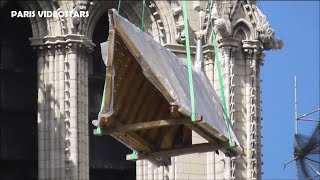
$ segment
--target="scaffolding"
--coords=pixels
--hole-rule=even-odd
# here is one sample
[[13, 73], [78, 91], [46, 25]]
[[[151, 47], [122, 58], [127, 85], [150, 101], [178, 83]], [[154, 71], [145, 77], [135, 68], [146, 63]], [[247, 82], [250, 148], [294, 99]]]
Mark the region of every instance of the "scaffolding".
[[[295, 82], [294, 86], [295, 92], [295, 123], [294, 146], [294, 159], [286, 163], [285, 162], [285, 166], [294, 161], [296, 162], [296, 179], [312, 180], [320, 178], [320, 131], [320, 120], [319, 113], [316, 118], [312, 118], [312, 115], [315, 115], [320, 112], [320, 107], [314, 110], [304, 114], [301, 116], [298, 115], [298, 111], [297, 88], [297, 80], [295, 76]], [[311, 134], [307, 135], [304, 133], [299, 133], [298, 128], [299, 122], [305, 122], [314, 123], [314, 128]]]

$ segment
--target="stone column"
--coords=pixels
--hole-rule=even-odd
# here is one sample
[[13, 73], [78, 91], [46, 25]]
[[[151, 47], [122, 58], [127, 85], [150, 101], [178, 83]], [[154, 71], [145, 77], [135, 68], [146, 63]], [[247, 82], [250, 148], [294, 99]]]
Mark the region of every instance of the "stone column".
[[67, 177], [72, 177], [72, 179], [78, 179], [78, 162], [79, 164], [78, 157], [78, 147], [79, 149], [78, 142], [78, 104], [77, 99], [78, 101], [78, 91], [79, 89], [77, 79], [78, 79], [77, 52], [79, 44], [77, 43], [68, 43], [67, 47], [68, 51], [67, 63], [69, 67], [68, 70], [68, 75], [67, 73], [68, 78], [66, 81], [67, 88], [65, 90], [67, 97], [66, 101], [69, 106], [66, 112], [66, 140], [67, 148], [66, 146], [67, 152], [66, 170]]
[[38, 75], [38, 111], [37, 121], [38, 125], [38, 167], [39, 165], [38, 172], [38, 178], [41, 179], [45, 179], [45, 164], [46, 162], [44, 161], [45, 157], [45, 140], [46, 142], [45, 135], [45, 130], [44, 132], [45, 126], [45, 82], [44, 84], [45, 78], [45, 58], [44, 47], [41, 45], [38, 45], [34, 46], [35, 51], [36, 50], [38, 57], [37, 65], [38, 69], [37, 71]]
[[215, 57], [214, 53], [213, 46], [206, 46], [209, 48], [204, 48], [204, 53], [203, 51], [204, 58], [203, 63], [204, 61], [204, 70], [212, 86], [214, 85], [214, 63]]
[[[203, 51], [204, 57], [204, 69], [207, 76], [212, 86], [214, 86], [214, 68], [215, 60], [214, 47], [210, 45], [206, 45], [207, 48], [204, 48], [204, 53]], [[206, 165], [207, 163], [206, 172], [207, 170], [207, 175], [206, 179], [209, 180], [213, 179], [217, 179], [216, 174], [216, 167], [215, 160], [216, 152], [208, 152], [207, 155], [207, 160]]]
[[256, 136], [257, 140], [257, 179], [262, 179], [262, 173], [263, 175], [262, 168], [263, 163], [262, 160], [262, 139], [261, 141], [262, 136], [261, 132], [262, 126], [262, 122], [261, 124], [262, 117], [261, 113], [262, 109], [261, 106], [262, 102], [261, 97], [261, 90], [260, 85], [262, 81], [260, 77], [260, 71], [261, 67], [263, 64], [264, 53], [262, 53], [258, 52], [257, 59], [257, 70], [256, 83], [257, 105], [256, 109], [257, 115], [257, 120], [256, 124], [257, 134]]
[[34, 46], [38, 53], [38, 117], [39, 165], [39, 179], [72, 179], [76, 180], [83, 179], [89, 179], [88, 124], [88, 94], [87, 55], [91, 52], [93, 44], [81, 35], [67, 35], [63, 36], [47, 36], [44, 38], [31, 38], [32, 46]]
[[[57, 75], [58, 92], [57, 93], [57, 100], [59, 104], [59, 111], [57, 112], [59, 117], [59, 130], [58, 130], [60, 135], [59, 142], [59, 149], [58, 153], [60, 157], [60, 159], [65, 159], [65, 139], [66, 135], [65, 130], [65, 112], [64, 114], [65, 106], [65, 91], [64, 93], [65, 87], [65, 64], [66, 52], [66, 48], [64, 44], [59, 44], [56, 46], [57, 56], [58, 54], [57, 63], [57, 69], [58, 71], [56, 75]], [[59, 171], [58, 169], [59, 175], [57, 175], [63, 179], [65, 178], [65, 162], [60, 160], [58, 160], [57, 164], [59, 164]]]
[[246, 149], [247, 159], [247, 179], [257, 179], [257, 151], [258, 146], [257, 141], [257, 120], [258, 122], [257, 115], [257, 104], [260, 104], [257, 101], [257, 83], [257, 68], [257, 56], [261, 53], [262, 46], [259, 41], [248, 41], [244, 40], [243, 43], [244, 55], [245, 53], [247, 68], [246, 80], [247, 92], [247, 145]]
[[67, 68], [66, 72], [67, 82], [67, 89], [65, 89], [67, 96], [66, 103], [69, 107], [69, 112], [66, 113], [67, 117], [66, 124], [67, 124], [66, 129], [66, 142], [68, 145], [69, 152], [68, 152], [66, 173], [73, 179], [89, 179], [89, 168], [88, 135], [88, 91], [88, 70], [87, 55], [91, 52], [91, 48], [88, 48], [86, 42], [78, 42], [78, 36], [75, 35], [71, 37], [66, 37], [71, 39], [75, 38], [74, 42], [70, 41], [67, 45], [68, 52], [67, 63]]
[[[219, 56], [220, 56], [219, 60], [221, 65], [221, 71], [222, 75], [225, 94], [227, 109], [229, 120], [231, 125], [233, 125], [235, 121], [234, 108], [234, 56], [235, 50], [239, 45], [239, 41], [235, 39], [231, 38], [223, 38], [218, 40]], [[235, 170], [235, 159], [228, 156], [220, 152], [219, 155], [213, 153], [208, 155], [213, 159], [208, 164], [208, 169], [213, 169], [214, 173], [214, 178], [236, 179], [235, 178], [234, 174]], [[219, 97], [221, 97], [221, 91], [219, 83], [219, 80], [217, 72], [217, 68], [215, 65], [214, 69], [215, 79], [214, 87]], [[212, 180], [212, 175], [207, 177]]]

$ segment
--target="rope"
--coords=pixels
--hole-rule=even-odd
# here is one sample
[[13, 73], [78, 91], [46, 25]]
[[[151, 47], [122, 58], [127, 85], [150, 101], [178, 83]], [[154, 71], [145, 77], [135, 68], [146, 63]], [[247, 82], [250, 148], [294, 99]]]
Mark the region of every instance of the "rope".
[[192, 73], [191, 55], [190, 50], [189, 34], [188, 25], [187, 9], [186, 5], [186, 1], [184, 0], [182, 0], [183, 11], [184, 23], [185, 30], [186, 46], [187, 58], [188, 64], [187, 62], [188, 68], [189, 86], [190, 91], [191, 109], [191, 118], [194, 123], [195, 120], [195, 110], [194, 93], [194, 89]]
[[142, 4], [143, 2], [142, 9], [141, 22], [141, 29], [144, 33], [144, 21], [145, 7], [145, 0], [143, 0]]

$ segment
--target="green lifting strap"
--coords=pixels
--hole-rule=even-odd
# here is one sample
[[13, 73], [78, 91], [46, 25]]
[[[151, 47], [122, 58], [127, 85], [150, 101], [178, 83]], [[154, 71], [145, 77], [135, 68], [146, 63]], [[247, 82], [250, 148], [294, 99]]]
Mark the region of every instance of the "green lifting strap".
[[101, 129], [102, 128], [98, 127], [96, 133], [97, 131], [97, 135], [100, 136], [101, 136]]
[[208, 22], [212, 21], [211, 20], [211, 9], [212, 11], [211, 5], [212, 1], [210, 0], [208, 0], [207, 5], [209, 9], [209, 17]]
[[133, 161], [135, 159], [136, 155], [136, 151], [133, 151], [131, 155], [131, 160]]
[[141, 29], [144, 33], [144, 21], [145, 7], [145, 0], [143, 0], [142, 5], [142, 9], [141, 22]]
[[224, 88], [221, 71], [220, 62], [219, 60], [217, 47], [216, 40], [213, 29], [213, 24], [209, 21], [211, 21], [211, 10], [212, 10], [211, 6], [212, 1], [210, 0], [208, 0], [207, 3], [206, 7], [209, 8], [209, 17], [208, 22], [211, 23], [212, 31], [212, 35], [211, 33], [212, 38], [212, 42], [214, 47], [215, 57], [215, 63], [217, 66], [218, 75], [221, 92], [221, 95], [223, 107], [225, 120], [228, 132], [229, 138], [229, 147], [231, 147], [232, 141], [230, 130], [230, 126], [229, 119], [227, 111], [226, 101], [225, 97]]
[[120, 12], [121, 0], [118, 1], [118, 6], [117, 10], [120, 15]]
[[191, 118], [194, 123], [195, 120], [195, 110], [194, 93], [194, 87], [193, 83], [191, 58], [190, 47], [189, 37], [188, 22], [187, 12], [186, 1], [184, 0], [182, 0], [183, 13], [184, 21], [185, 33], [186, 43], [187, 61], [188, 68], [189, 84], [190, 93], [191, 107]]
[[213, 30], [212, 31], [212, 40], [214, 48], [215, 56], [215, 63], [217, 66], [218, 75], [220, 87], [222, 102], [224, 112], [225, 120], [228, 132], [229, 138], [229, 147], [231, 147], [232, 143], [230, 129], [230, 125], [228, 116], [227, 111], [226, 100], [224, 90], [223, 80], [222, 77], [220, 63], [218, 56], [218, 52], [217, 48], [216, 39]]

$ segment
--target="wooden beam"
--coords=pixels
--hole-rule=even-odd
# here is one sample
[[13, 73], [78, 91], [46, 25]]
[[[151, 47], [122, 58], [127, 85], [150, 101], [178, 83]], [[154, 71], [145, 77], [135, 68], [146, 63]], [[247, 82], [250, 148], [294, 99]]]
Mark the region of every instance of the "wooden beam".
[[126, 158], [127, 160], [139, 160], [151, 158], [160, 159], [176, 156], [188, 154], [197, 153], [201, 153], [219, 150], [223, 150], [228, 148], [227, 145], [217, 145], [219, 144], [214, 145], [209, 143], [205, 143], [201, 144], [196, 144], [188, 146], [181, 147], [167, 150], [162, 150], [155, 152], [148, 153], [136, 154], [133, 159], [132, 158], [131, 154], [126, 156]]
[[[138, 151], [139, 150], [140, 150], [144, 152], [150, 152], [154, 150], [154, 148], [150, 143], [146, 141], [137, 134], [134, 132], [111, 132], [107, 130], [105, 129], [107, 128], [101, 128], [101, 134], [99, 134], [97, 133], [97, 129], [94, 129], [93, 132], [94, 135], [105, 135], [109, 134], [113, 137], [115, 138], [123, 144], [134, 149], [137, 149], [132, 147], [139, 147]], [[126, 126], [124, 125], [123, 125], [119, 122], [118, 122], [117, 126]]]
[[208, 133], [206, 133], [198, 127], [197, 128], [196, 123], [192, 123], [194, 124], [184, 124], [188, 127], [202, 137], [210, 143], [213, 144], [217, 144], [217, 142], [213, 139], [212, 135], [211, 137]]
[[179, 111], [179, 106], [177, 105], [171, 105], [170, 108], [170, 113], [172, 117], [176, 118], [180, 118], [182, 115]]
[[[98, 134], [96, 129], [93, 130], [93, 134], [96, 135], [106, 135], [112, 133], [130, 132], [135, 131], [151, 129], [164, 127], [176, 125], [181, 125], [183, 124], [187, 126], [191, 129], [198, 133], [202, 133], [197, 131], [200, 131], [200, 129], [196, 129], [196, 127], [193, 127], [195, 123], [199, 123], [202, 122], [201, 116], [196, 116], [196, 121], [194, 122], [191, 121], [190, 118], [181, 118], [175, 119], [177, 118], [169, 119], [159, 120], [147, 122], [132, 124], [127, 125], [121, 124], [118, 123], [116, 128], [101, 128], [101, 134]], [[193, 126], [192, 127], [192, 128], [189, 127]]]
[[152, 145], [144, 139], [134, 132], [124, 132], [120, 133], [111, 133], [110, 135], [112, 136], [123, 143], [123, 144], [127, 144], [131, 146], [132, 147], [139, 147], [137, 148], [133, 148], [136, 150], [146, 152], [151, 152], [155, 149], [153, 145]]
[[118, 127], [114, 128], [112, 128], [102, 129], [102, 135], [109, 133], [129, 132], [134, 131], [145, 130], [149, 129], [165, 127], [169, 126], [185, 124], [190, 123], [192, 123], [193, 122], [189, 119], [191, 118], [180, 118], [178, 119], [169, 119], [159, 120], [147, 122], [133, 124], [125, 125], [118, 125]]

